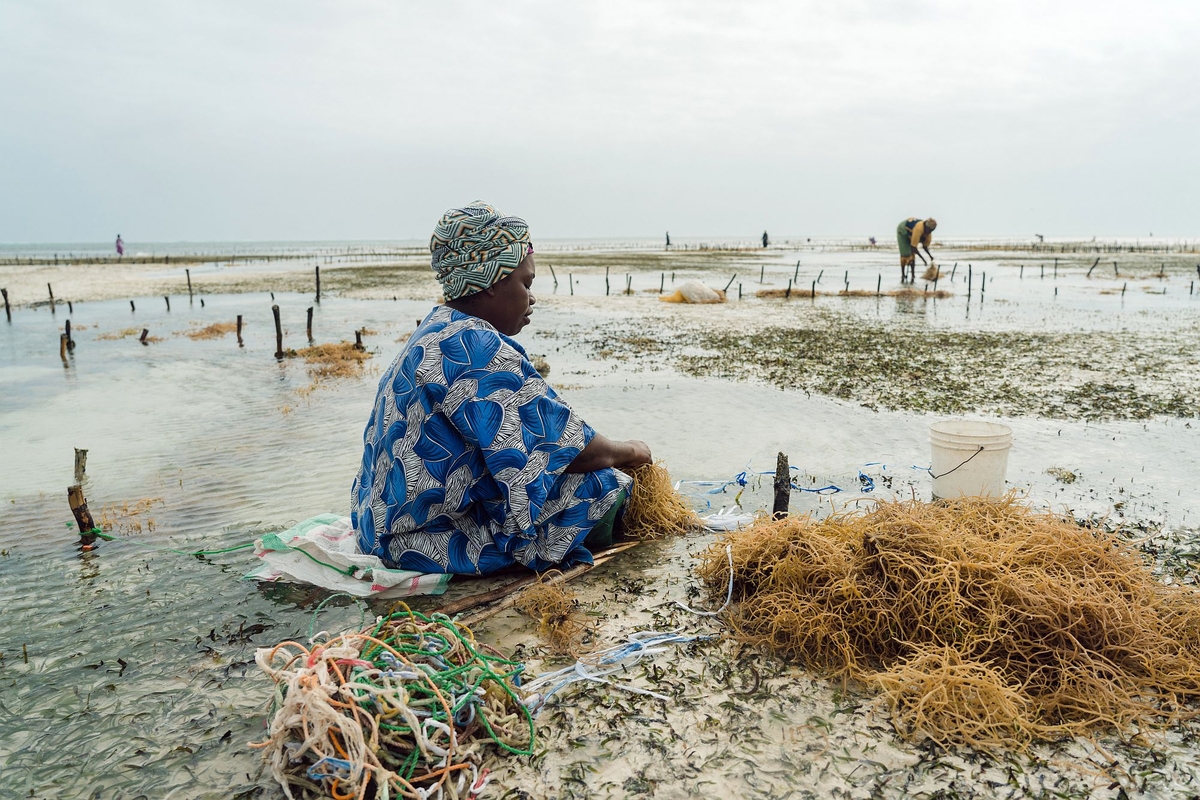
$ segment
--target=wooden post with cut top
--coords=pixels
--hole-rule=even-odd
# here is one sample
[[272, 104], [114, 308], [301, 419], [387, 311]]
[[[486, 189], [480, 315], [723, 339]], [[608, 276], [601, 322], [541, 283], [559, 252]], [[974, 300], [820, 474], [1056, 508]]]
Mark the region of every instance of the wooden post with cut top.
[[238, 347], [243, 347], [244, 343], [242, 338], [242, 334], [243, 316], [239, 314], [236, 321], [237, 328], [236, 332], [237, 336]]
[[313, 307], [307, 307], [307, 320], [306, 327], [307, 337], [310, 344], [313, 342], [312, 326], [313, 314]]
[[76, 484], [81, 484], [86, 473], [86, 464], [88, 449], [74, 448], [75, 459], [74, 462], [74, 476]]
[[777, 456], [777, 463], [774, 481], [774, 498], [772, 510], [772, 519], [784, 519], [788, 514], [791, 487], [790, 470], [788, 456], [780, 451]]

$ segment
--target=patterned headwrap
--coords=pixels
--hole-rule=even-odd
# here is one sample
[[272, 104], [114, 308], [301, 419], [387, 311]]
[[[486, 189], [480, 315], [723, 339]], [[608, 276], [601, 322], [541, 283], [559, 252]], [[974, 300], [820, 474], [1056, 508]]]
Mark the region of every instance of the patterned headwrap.
[[524, 258], [533, 251], [526, 222], [521, 218], [501, 215], [491, 206], [481, 201], [476, 201], [466, 206], [446, 211], [436, 226], [430, 242], [431, 265], [442, 287], [446, 300], [455, 300], [484, 290], [498, 282], [516, 269]]

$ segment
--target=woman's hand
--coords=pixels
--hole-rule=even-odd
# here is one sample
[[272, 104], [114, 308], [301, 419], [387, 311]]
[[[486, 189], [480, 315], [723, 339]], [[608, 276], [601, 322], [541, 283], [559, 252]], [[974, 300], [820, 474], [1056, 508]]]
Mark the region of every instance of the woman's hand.
[[616, 467], [626, 469], [632, 469], [652, 462], [652, 456], [649, 447], [641, 440], [617, 441], [611, 440], [597, 433], [585, 448], [566, 468], [567, 473], [581, 473]]
[[621, 462], [614, 465], [625, 469], [633, 469], [648, 464], [652, 464], [653, 458], [650, 449], [646, 443], [640, 440], [629, 440], [621, 443], [628, 451], [626, 458]]

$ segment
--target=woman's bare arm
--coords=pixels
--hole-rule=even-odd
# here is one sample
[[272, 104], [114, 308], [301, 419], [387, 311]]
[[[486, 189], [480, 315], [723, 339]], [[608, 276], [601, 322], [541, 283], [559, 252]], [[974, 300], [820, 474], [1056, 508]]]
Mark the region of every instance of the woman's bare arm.
[[641, 440], [618, 441], [609, 439], [597, 433], [589, 443], [567, 467], [566, 473], [584, 473], [612, 467], [633, 468], [653, 462], [649, 447]]

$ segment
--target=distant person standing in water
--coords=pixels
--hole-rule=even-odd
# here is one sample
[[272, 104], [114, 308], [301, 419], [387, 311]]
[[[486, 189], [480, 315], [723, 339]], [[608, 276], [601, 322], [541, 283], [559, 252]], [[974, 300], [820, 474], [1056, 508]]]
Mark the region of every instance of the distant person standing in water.
[[671, 242], [670, 238], [669, 231], [667, 231], [665, 237], [666, 241], [665, 243], [667, 248], [671, 247]]
[[931, 243], [931, 233], [937, 226], [936, 220], [932, 218], [921, 220], [917, 218], [908, 218], [900, 223], [897, 228], [897, 237], [900, 254], [901, 276], [902, 283], [910, 279], [915, 283], [915, 257], [920, 257], [924, 265], [927, 263], [924, 256], [920, 254], [919, 248], [924, 248], [925, 254], [929, 256], [929, 261], [933, 262], [933, 257], [928, 248]]
[[115, 244], [115, 248], [118, 256], [123, 256], [124, 250], [124, 244], [122, 238], [120, 234], [118, 234]]
[[769, 244], [769, 237], [767, 231], [764, 230], [762, 237], [762, 247], [767, 248]]

